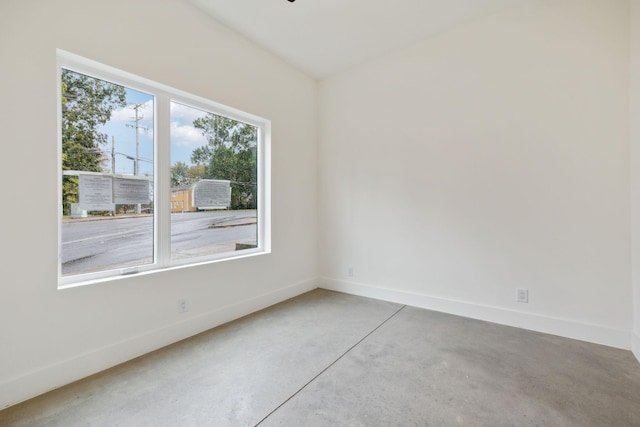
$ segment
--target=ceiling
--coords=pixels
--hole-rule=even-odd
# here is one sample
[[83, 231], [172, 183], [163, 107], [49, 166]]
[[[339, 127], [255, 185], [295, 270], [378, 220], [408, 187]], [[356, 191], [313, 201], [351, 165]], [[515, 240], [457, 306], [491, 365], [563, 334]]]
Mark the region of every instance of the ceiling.
[[522, 0], [298, 0], [292, 3], [286, 0], [188, 0], [202, 11], [275, 54], [315, 78], [319, 79], [413, 42], [425, 39], [452, 28], [483, 17], [523, 1]]

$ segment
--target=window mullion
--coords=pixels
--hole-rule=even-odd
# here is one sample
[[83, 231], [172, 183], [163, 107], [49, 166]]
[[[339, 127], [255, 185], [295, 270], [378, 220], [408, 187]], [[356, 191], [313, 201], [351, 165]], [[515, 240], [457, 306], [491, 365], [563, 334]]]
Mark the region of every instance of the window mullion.
[[157, 116], [155, 134], [156, 154], [156, 190], [155, 194], [156, 228], [156, 263], [162, 267], [167, 267], [170, 263], [170, 238], [171, 228], [170, 223], [171, 219], [170, 204], [170, 130], [170, 97], [164, 92], [156, 93]]

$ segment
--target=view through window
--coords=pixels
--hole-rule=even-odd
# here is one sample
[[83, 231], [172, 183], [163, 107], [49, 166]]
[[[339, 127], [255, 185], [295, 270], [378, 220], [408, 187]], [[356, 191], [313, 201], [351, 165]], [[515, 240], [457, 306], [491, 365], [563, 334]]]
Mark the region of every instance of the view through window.
[[172, 101], [171, 106], [171, 255], [173, 259], [180, 259], [257, 247], [257, 145], [258, 129], [254, 126]]
[[[265, 120], [168, 87], [109, 68], [103, 74], [99, 64], [85, 67], [82, 59], [68, 53], [60, 61], [60, 208], [61, 212], [59, 266], [61, 285], [186, 264], [203, 262], [268, 251], [267, 196], [265, 157], [270, 123]], [[74, 65], [65, 67], [65, 58]], [[164, 123], [156, 117], [167, 117]]]
[[149, 264], [154, 262], [153, 197], [154, 157], [153, 121], [154, 115], [154, 96], [145, 93], [69, 70], [61, 69], [62, 191], [62, 206], [63, 212], [61, 260], [62, 275], [69, 275]]

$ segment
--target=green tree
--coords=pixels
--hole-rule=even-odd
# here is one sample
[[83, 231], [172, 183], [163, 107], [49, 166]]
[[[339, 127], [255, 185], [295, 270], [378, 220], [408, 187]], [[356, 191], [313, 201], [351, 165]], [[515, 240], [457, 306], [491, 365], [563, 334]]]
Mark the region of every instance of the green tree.
[[205, 165], [196, 165], [190, 166], [183, 162], [176, 162], [171, 168], [171, 186], [176, 187], [185, 185], [189, 185], [198, 181], [204, 177], [205, 169]]
[[[92, 171], [97, 172], [101, 171], [101, 163], [104, 159], [99, 147], [107, 142], [107, 135], [99, 132], [99, 128], [110, 120], [113, 110], [126, 106], [126, 93], [124, 87], [68, 70], [63, 69], [61, 75], [62, 101], [62, 170]], [[67, 216], [70, 212], [70, 204], [78, 201], [78, 192], [77, 177], [69, 176], [63, 176], [63, 213]]]
[[202, 146], [193, 150], [191, 156], [191, 162], [196, 165], [207, 165], [210, 161], [213, 154], [209, 146]]
[[232, 189], [231, 204], [231, 209], [255, 209], [257, 205], [257, 129], [253, 126], [224, 117], [209, 113], [204, 117], [195, 120], [194, 124], [208, 140], [208, 144], [193, 151], [191, 158], [192, 162], [207, 165], [204, 174], [204, 178], [230, 180]]

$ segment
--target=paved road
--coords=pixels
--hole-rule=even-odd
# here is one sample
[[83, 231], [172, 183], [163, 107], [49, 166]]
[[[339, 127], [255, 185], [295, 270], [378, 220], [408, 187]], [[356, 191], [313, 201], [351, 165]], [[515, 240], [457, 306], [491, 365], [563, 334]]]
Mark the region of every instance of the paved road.
[[[66, 275], [115, 268], [119, 268], [150, 263], [153, 259], [153, 216], [120, 217], [97, 220], [78, 219], [65, 222], [62, 227], [62, 274]], [[235, 243], [256, 244], [257, 228], [255, 224], [256, 211], [215, 211], [207, 212], [171, 214], [171, 249], [173, 258], [177, 259], [235, 250]]]

